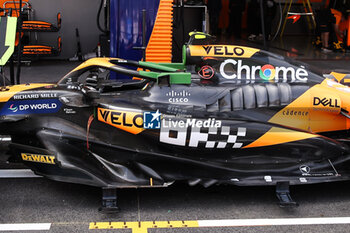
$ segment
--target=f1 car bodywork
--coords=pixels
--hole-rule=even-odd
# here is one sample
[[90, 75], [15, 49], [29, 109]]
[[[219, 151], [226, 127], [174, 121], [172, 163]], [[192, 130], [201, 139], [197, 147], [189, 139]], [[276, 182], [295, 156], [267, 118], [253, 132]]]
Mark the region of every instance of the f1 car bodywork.
[[[36, 173], [53, 180], [113, 188], [166, 186], [175, 181], [184, 180], [192, 185], [201, 183], [205, 186], [223, 183], [239, 185], [275, 185], [279, 183], [299, 184], [349, 180], [350, 171], [349, 128], [350, 88], [346, 86], [347, 75], [332, 73], [325, 77], [308, 66], [268, 52], [248, 47], [227, 45], [186, 45], [183, 50], [183, 63], [161, 64], [130, 61], [114, 58], [95, 58], [87, 61], [69, 73], [56, 84], [32, 84], [9, 86], [0, 92], [0, 133], [3, 137], [4, 158], [12, 162], [22, 162]], [[101, 73], [101, 68], [135, 78], [127, 81], [110, 80]], [[138, 67], [137, 72], [129, 67]], [[11, 139], [7, 144], [4, 139]]]

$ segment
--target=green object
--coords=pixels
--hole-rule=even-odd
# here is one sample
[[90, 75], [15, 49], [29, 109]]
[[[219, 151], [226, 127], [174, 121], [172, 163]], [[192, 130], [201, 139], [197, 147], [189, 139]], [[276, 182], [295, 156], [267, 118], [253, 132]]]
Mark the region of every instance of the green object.
[[185, 67], [187, 59], [186, 55], [188, 54], [186, 52], [187, 48], [186, 50], [186, 45], [183, 45], [182, 50], [182, 56], [183, 66]]
[[157, 79], [157, 78], [159, 74], [160, 73], [149, 71], [150, 72], [146, 71], [139, 71], [140, 75], [145, 76], [143, 77], [148, 77], [153, 79]]
[[170, 84], [191, 84], [191, 73], [173, 73], [169, 74], [170, 76]]
[[178, 70], [176, 71], [183, 70], [185, 69], [185, 66], [181, 63], [159, 63], [160, 65], [172, 68]]
[[146, 67], [147, 68], [153, 69], [151, 68], [155, 69], [168, 72], [175, 72], [178, 70], [175, 68], [169, 67], [165, 65], [160, 64], [151, 62], [147, 62], [141, 61], [140, 60], [139, 65]]
[[5, 65], [8, 60], [14, 52], [16, 35], [17, 19], [17, 17], [0, 17], [0, 66], [1, 66]]
[[166, 76], [169, 76], [169, 80], [170, 84], [191, 84], [191, 73], [182, 72], [170, 73], [166, 72], [162, 73], [155, 72], [139, 71], [140, 75], [145, 76], [143, 77], [148, 77], [153, 79], [158, 80], [158, 78]]

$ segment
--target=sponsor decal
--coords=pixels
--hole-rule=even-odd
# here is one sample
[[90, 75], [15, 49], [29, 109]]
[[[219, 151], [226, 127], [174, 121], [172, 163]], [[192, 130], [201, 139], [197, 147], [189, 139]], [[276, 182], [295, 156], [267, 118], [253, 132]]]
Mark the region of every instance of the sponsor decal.
[[283, 110], [282, 113], [283, 116], [299, 116], [297, 117], [307, 116], [310, 114], [308, 113], [310, 112], [306, 111], [291, 109], [285, 109], [287, 110]]
[[234, 57], [249, 58], [257, 52], [260, 50], [258, 49], [240, 46], [224, 45], [190, 45], [189, 48], [190, 52], [190, 56], [213, 57]]
[[21, 153], [22, 160], [25, 161], [40, 163], [51, 164], [56, 164], [55, 160], [55, 156], [49, 155], [32, 154], [26, 153]]
[[144, 112], [143, 119], [144, 122], [143, 127], [146, 129], [160, 129], [161, 125], [161, 112], [160, 114], [158, 109], [156, 112]]
[[217, 45], [218, 46], [213, 46], [207, 45], [209, 46], [202, 46], [206, 53], [206, 54], [210, 56], [211, 55], [216, 56], [214, 55], [221, 56], [223, 55], [228, 56], [234, 56], [232, 55], [238, 56], [242, 56], [244, 53], [244, 49], [240, 47], [227, 46], [223, 46]]
[[[182, 117], [187, 118], [185, 117], [191, 118], [192, 116], [192, 115], [187, 113], [189, 112], [185, 109], [182, 109], [177, 106], [173, 105], [169, 105], [167, 108], [166, 113], [170, 114], [170, 116]], [[162, 115], [166, 115], [168, 114], [164, 114]]]
[[271, 65], [267, 64], [267, 65], [262, 66], [259, 73], [260, 77], [265, 80], [270, 80], [274, 78], [275, 76], [275, 72], [276, 74], [275, 68]]
[[299, 171], [300, 170], [302, 174], [309, 174], [310, 172], [310, 167], [306, 165], [302, 165], [299, 167]]
[[189, 97], [192, 95], [187, 91], [183, 90], [184, 91], [176, 91], [173, 90], [166, 93], [167, 98], [168, 97], [169, 97], [168, 101], [171, 103], [187, 103], [189, 101]]
[[[305, 165], [301, 165], [299, 168], [300, 171], [302, 176], [315, 176], [313, 177], [318, 176], [334, 176], [334, 173], [333, 172], [321, 173], [311, 173], [311, 168], [309, 166]], [[300, 182], [306, 182], [308, 181], [304, 178], [302, 178], [306, 180], [300, 180]], [[301, 177], [300, 179], [302, 179]]]
[[[229, 79], [242, 79], [242, 74], [245, 73], [245, 79], [254, 80], [258, 77], [264, 80], [272, 80], [279, 81], [279, 77], [283, 77], [283, 82], [287, 82], [288, 80], [293, 81], [308, 81], [308, 72], [303, 68], [298, 68], [296, 69], [292, 67], [275, 67], [269, 64], [262, 66], [252, 66], [244, 65], [242, 60], [226, 59], [220, 66], [220, 73], [224, 78]], [[227, 65], [233, 66], [236, 72], [229, 74], [224, 70]]]
[[315, 177], [320, 176], [334, 176], [334, 173], [330, 172], [326, 173], [311, 173], [311, 168], [309, 166], [305, 165], [301, 165], [299, 168], [300, 171], [302, 176], [306, 177], [307, 176], [311, 176]]
[[18, 111], [18, 107], [16, 106], [13, 105], [15, 104], [11, 104], [11, 107], [10, 105], [9, 110], [11, 110], [13, 112], [17, 112]]
[[340, 112], [341, 108], [341, 99], [338, 97], [330, 94], [326, 96], [314, 96], [313, 99], [313, 110], [316, 111], [321, 111], [336, 112], [336, 113]]
[[14, 101], [15, 100], [19, 100], [36, 99], [44, 99], [57, 98], [57, 93], [47, 92], [49, 93], [36, 93], [22, 94], [18, 94], [13, 96]]
[[183, 120], [172, 120], [171, 118], [166, 120], [164, 118], [162, 121], [162, 127], [165, 128], [188, 128], [193, 126], [194, 127], [200, 128], [203, 127], [221, 127], [221, 121], [214, 120], [216, 119], [214, 118], [210, 118], [206, 120], [189, 119]]
[[313, 104], [315, 106], [321, 105], [325, 107], [331, 107], [340, 108], [340, 106], [338, 102], [338, 99], [327, 98], [327, 97], [322, 98], [322, 99], [318, 97], [314, 97]]
[[130, 110], [122, 109], [119, 110], [115, 109], [116, 110], [102, 108], [98, 108], [97, 111], [98, 120], [105, 123], [133, 134], [138, 134], [142, 132], [144, 130], [143, 125], [143, 113]]
[[33, 114], [41, 114], [54, 113], [58, 112], [61, 106], [61, 102], [57, 99], [40, 99], [38, 100], [31, 100], [11, 101], [7, 102], [3, 108], [2, 109], [0, 115], [14, 115]]
[[215, 72], [213, 68], [211, 66], [205, 65], [207, 66], [203, 66], [198, 72], [198, 75], [203, 79], [209, 80], [210, 79], [214, 76]]
[[76, 111], [73, 109], [69, 108], [65, 108], [63, 109], [66, 114], [76, 114]]
[[163, 120], [160, 135], [160, 142], [180, 146], [185, 146], [198, 148], [202, 147], [207, 148], [240, 148], [244, 145], [236, 140], [240, 137], [246, 137], [246, 128], [240, 127], [232, 131], [230, 126], [214, 127], [217, 125], [221, 125], [221, 122], [210, 119], [203, 121], [204, 120], [190, 119], [191, 123], [183, 124], [179, 123], [175, 124], [171, 124], [170, 121], [166, 124], [170, 127], [162, 127], [166, 125]]

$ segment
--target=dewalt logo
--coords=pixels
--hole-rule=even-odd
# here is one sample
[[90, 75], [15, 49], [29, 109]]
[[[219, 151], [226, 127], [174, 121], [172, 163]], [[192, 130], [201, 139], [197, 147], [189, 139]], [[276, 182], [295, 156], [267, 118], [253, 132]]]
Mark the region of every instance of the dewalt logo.
[[55, 156], [49, 155], [30, 154], [26, 153], [21, 153], [22, 159], [23, 161], [27, 161], [41, 163], [52, 164], [56, 164], [55, 161]]
[[142, 132], [144, 130], [143, 125], [143, 113], [141, 112], [136, 112], [121, 110], [115, 110], [100, 108], [98, 108], [98, 120], [105, 123], [133, 134], [138, 134]]

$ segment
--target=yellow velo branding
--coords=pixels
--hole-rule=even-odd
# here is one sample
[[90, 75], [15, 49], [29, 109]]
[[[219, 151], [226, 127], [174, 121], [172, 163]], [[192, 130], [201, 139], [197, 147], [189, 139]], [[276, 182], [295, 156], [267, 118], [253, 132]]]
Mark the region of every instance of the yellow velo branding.
[[55, 156], [49, 155], [32, 154], [28, 153], [21, 153], [22, 160], [25, 161], [41, 163], [52, 164], [56, 164], [55, 160]]
[[97, 110], [98, 120], [105, 123], [133, 134], [138, 134], [144, 131], [143, 124], [143, 114], [142, 112], [128, 111], [123, 109], [117, 110], [119, 109], [113, 109], [98, 108]]
[[257, 52], [261, 50], [257, 49], [241, 46], [223, 45], [191, 45], [190, 47], [189, 45], [190, 55], [193, 56], [200, 56], [221, 57], [231, 57], [250, 58]]

